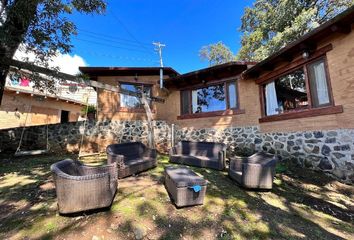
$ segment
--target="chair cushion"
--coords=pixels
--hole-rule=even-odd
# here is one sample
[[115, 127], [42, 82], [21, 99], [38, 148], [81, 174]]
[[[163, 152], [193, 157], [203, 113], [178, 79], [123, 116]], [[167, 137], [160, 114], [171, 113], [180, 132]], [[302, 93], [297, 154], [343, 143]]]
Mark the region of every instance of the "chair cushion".
[[189, 187], [197, 185], [204, 186], [207, 184], [206, 180], [196, 174], [196, 173], [189, 169], [184, 167], [166, 167], [165, 170], [165, 174], [169, 176], [174, 183], [175, 183], [176, 187]]
[[142, 158], [138, 158], [126, 160], [124, 162], [126, 166], [129, 166], [141, 164], [151, 161], [154, 161], [154, 159], [146, 157]]
[[183, 164], [200, 167], [206, 167], [215, 169], [219, 169], [223, 167], [220, 166], [220, 162], [215, 158], [211, 158], [203, 156], [199, 156], [181, 155], [171, 155], [170, 158], [170, 162], [176, 163]]

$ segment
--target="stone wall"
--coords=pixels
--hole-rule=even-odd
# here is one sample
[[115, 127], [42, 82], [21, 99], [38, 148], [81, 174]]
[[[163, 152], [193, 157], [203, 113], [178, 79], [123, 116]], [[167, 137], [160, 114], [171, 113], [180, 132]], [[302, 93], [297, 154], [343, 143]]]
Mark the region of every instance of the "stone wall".
[[[103, 122], [88, 122], [86, 128], [84, 128], [84, 123], [80, 122], [60, 124], [53, 124], [49, 125], [48, 138], [51, 151], [56, 152], [65, 151], [74, 152], [78, 152], [82, 134], [84, 133], [84, 138], [82, 152], [94, 152], [105, 151], [107, 144], [134, 141], [140, 141], [146, 144], [148, 139], [147, 124], [145, 121], [105, 121]], [[32, 126], [25, 129], [22, 147], [23, 150], [41, 149], [45, 148], [46, 142], [46, 126]], [[5, 152], [14, 152], [17, 148], [21, 136], [22, 128], [7, 129], [0, 130], [0, 151]], [[155, 121], [155, 138], [157, 149], [162, 152], [166, 152], [170, 147], [171, 131], [169, 125], [162, 121]]]
[[[181, 128], [175, 125], [175, 142], [183, 140], [224, 142], [228, 147], [228, 155], [243, 154], [251, 154], [256, 151], [263, 150], [278, 155], [282, 161], [288, 161], [304, 167], [325, 172], [345, 182], [354, 182], [354, 129], [347, 129], [324, 131], [316, 131], [281, 133], [262, 133], [257, 126], [242, 127], [214, 128], [197, 129], [193, 128]], [[90, 122], [84, 130], [83, 122], [49, 125], [49, 143], [53, 152], [59, 152], [63, 151], [78, 152], [81, 135], [84, 132], [83, 152], [90, 152], [105, 151], [107, 144], [134, 141], [141, 141], [146, 144], [148, 137], [146, 121], [104, 121], [102, 122]], [[45, 147], [46, 132], [44, 126], [34, 126], [26, 129], [24, 138], [23, 149], [40, 149]], [[171, 145], [171, 126], [163, 121], [155, 121], [155, 138], [157, 149], [161, 152], [167, 153]], [[0, 150], [12, 152], [16, 150], [21, 133], [21, 128], [0, 130]]]
[[224, 142], [228, 147], [228, 155], [241, 154], [250, 154], [256, 151], [263, 150], [278, 155], [281, 160], [291, 162], [304, 167], [325, 172], [345, 182], [354, 183], [354, 129], [347, 129], [324, 131], [316, 131], [281, 133], [262, 133], [257, 126], [253, 126], [240, 128], [236, 127], [232, 127], [221, 129], [215, 129], [211, 128], [205, 129], [181, 128], [176, 128], [176, 141], [182, 140], [205, 141], [213, 141]]

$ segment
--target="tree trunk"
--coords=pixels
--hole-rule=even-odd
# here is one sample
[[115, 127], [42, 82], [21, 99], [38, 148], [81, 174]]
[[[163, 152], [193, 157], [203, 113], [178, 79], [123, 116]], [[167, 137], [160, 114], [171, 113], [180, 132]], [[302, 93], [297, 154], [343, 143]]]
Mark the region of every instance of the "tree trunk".
[[148, 102], [144, 93], [142, 93], [141, 96], [141, 100], [144, 106], [145, 111], [147, 116], [148, 126], [148, 144], [149, 148], [155, 148], [154, 133], [154, 128], [153, 123], [152, 114], [149, 102]]

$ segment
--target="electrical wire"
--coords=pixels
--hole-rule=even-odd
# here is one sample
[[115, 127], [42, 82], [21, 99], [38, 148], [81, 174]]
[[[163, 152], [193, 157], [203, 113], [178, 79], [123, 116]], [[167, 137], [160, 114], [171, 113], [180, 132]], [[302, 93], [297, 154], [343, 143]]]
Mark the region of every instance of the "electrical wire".
[[140, 44], [135, 41], [134, 41], [127, 39], [110, 35], [105, 34], [91, 31], [84, 29], [80, 28], [76, 28], [81, 32], [83, 32], [87, 34], [96, 36], [97, 37], [102, 37], [112, 39], [121, 41], [126, 42], [129, 44], [140, 45], [142, 44], [147, 46], [151, 46], [151, 43], [140, 43]]
[[143, 45], [144, 44], [140, 42], [129, 29], [116, 14], [112, 11], [110, 11], [110, 12], [115, 20], [119, 23], [132, 39], [136, 42], [140, 44], [143, 48], [148, 49]]
[[150, 54], [154, 52], [151, 51], [138, 49], [132, 48], [128, 48], [120, 46], [110, 44], [103, 42], [96, 41], [92, 40], [84, 39], [75, 37], [75, 39], [81, 41], [90, 43], [98, 45], [102, 45], [115, 48], [127, 50], [141, 52], [149, 53]]

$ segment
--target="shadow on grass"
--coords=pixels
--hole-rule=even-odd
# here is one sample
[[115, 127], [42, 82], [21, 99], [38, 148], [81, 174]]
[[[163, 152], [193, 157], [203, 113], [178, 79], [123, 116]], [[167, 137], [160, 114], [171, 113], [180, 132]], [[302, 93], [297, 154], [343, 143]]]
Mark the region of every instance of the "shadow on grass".
[[[24, 231], [22, 237], [28, 236], [32, 239], [52, 239], [64, 235], [72, 237], [74, 233], [80, 233], [87, 230], [88, 226], [98, 226], [104, 229], [109, 229], [112, 223], [120, 225], [110, 236], [114, 238], [128, 236], [126, 240], [132, 238], [137, 224], [143, 224], [150, 239], [183, 239], [185, 235], [194, 238], [219, 239], [343, 239], [354, 234], [350, 206], [352, 200], [345, 199], [342, 203], [343, 207], [333, 204], [329, 199], [330, 190], [326, 187], [334, 180], [325, 178], [323, 183], [318, 184], [316, 190], [307, 189], [303, 184], [314, 184], [310, 179], [319, 177], [312, 175], [302, 175], [298, 178], [294, 171], [277, 174], [276, 184], [271, 192], [262, 192], [245, 190], [236, 185], [228, 176], [226, 172], [190, 167], [209, 181], [204, 205], [178, 209], [169, 201], [163, 185], [163, 171], [165, 166], [170, 165], [166, 156], [160, 156], [157, 168], [140, 174], [137, 176], [119, 180], [118, 191], [110, 212], [95, 212], [85, 216], [76, 215], [65, 218], [58, 217], [55, 206], [56, 200], [49, 169], [51, 164], [68, 156], [41, 156], [35, 158], [13, 159], [0, 162], [0, 238], [13, 238], [19, 230]], [[329, 225], [333, 229], [337, 229], [338, 234], [329, 231], [325, 226]], [[125, 207], [129, 207], [131, 212], [123, 213]], [[100, 162], [92, 161], [95, 165]]]

